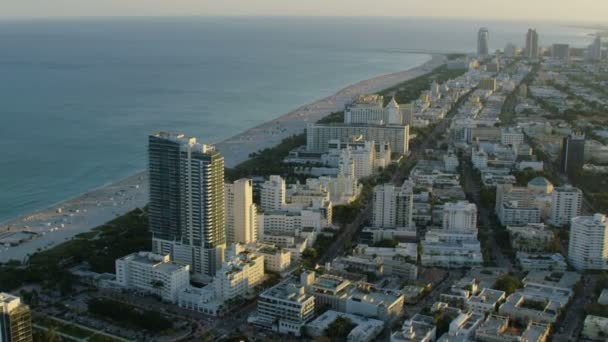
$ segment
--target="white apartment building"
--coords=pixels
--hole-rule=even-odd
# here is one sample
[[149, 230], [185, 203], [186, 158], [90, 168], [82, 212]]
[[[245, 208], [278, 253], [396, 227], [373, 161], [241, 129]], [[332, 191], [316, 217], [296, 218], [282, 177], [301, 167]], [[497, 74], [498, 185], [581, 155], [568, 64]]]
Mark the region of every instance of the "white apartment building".
[[323, 228], [327, 226], [327, 220], [325, 219], [321, 210], [314, 210], [304, 209], [306, 210], [294, 211], [289, 211], [285, 210], [268, 212], [258, 215], [258, 224], [260, 232], [260, 236], [267, 235], [290, 235], [292, 236], [304, 228], [311, 228], [315, 231], [319, 231]]
[[315, 301], [313, 296], [306, 294], [304, 287], [289, 280], [278, 284], [260, 294], [258, 301], [256, 313], [249, 316], [248, 322], [262, 328], [269, 329], [281, 333], [289, 334], [297, 336], [301, 336], [304, 325], [314, 317]]
[[592, 216], [581, 216], [571, 219], [570, 239], [569, 243], [568, 258], [572, 266], [578, 270], [608, 270], [608, 221], [605, 215], [601, 214], [596, 214]]
[[542, 252], [550, 241], [552, 241], [555, 237], [554, 232], [542, 223], [530, 224], [519, 226], [507, 226], [507, 231], [509, 232], [511, 245], [516, 251], [533, 252]]
[[552, 199], [550, 217], [551, 224], [558, 226], [564, 226], [569, 224], [572, 218], [580, 216], [582, 207], [583, 198], [583, 194], [580, 189], [567, 185], [554, 188], [552, 195]]
[[[213, 280], [213, 287], [216, 300], [224, 301], [238, 297], [243, 297], [253, 293], [252, 292], [257, 285], [261, 284], [264, 278], [264, 256], [256, 253], [246, 253], [242, 252], [224, 262], [221, 267], [217, 272]], [[240, 249], [237, 244], [232, 246]]]
[[257, 253], [264, 257], [264, 267], [266, 271], [281, 273], [287, 270], [291, 264], [291, 253], [289, 250], [271, 245], [265, 245], [257, 250]]
[[401, 329], [393, 333], [390, 338], [390, 342], [433, 342], [436, 338], [436, 327], [434, 324], [434, 317], [426, 316], [417, 313], [410, 319], [404, 322]]
[[412, 218], [413, 214], [413, 183], [409, 181], [405, 181], [400, 189], [391, 184], [387, 184], [379, 185], [374, 188], [373, 209], [373, 223], [374, 227], [389, 228], [398, 228], [409, 229], [414, 227]]
[[605, 341], [606, 336], [608, 336], [608, 318], [604, 317], [597, 316], [591, 315], [587, 315], [584, 321], [584, 326], [583, 330], [581, 334], [583, 338], [593, 341]]
[[504, 145], [521, 146], [524, 142], [524, 135], [522, 131], [522, 130], [511, 127], [507, 127], [509, 128], [503, 128], [501, 131], [501, 144]]
[[261, 186], [260, 193], [260, 197], [261, 209], [265, 211], [275, 210], [279, 210], [283, 209], [286, 201], [285, 197], [286, 191], [286, 184], [284, 179], [281, 176], [271, 175], [268, 181], [264, 182]]
[[448, 337], [444, 339], [444, 335], [437, 341], [461, 341], [474, 340], [474, 334], [476, 329], [484, 322], [485, 316], [482, 314], [474, 312], [469, 312], [465, 313], [461, 313], [451, 322], [449, 326]]
[[454, 152], [450, 150], [447, 154], [443, 156], [444, 168], [446, 172], [456, 172], [460, 164], [457, 156]]
[[119, 285], [130, 289], [160, 296], [163, 300], [175, 303], [177, 302], [179, 291], [188, 286], [190, 279], [190, 269], [189, 265], [179, 265], [172, 262], [169, 255], [163, 256], [149, 252], [137, 252], [115, 260], [116, 274], [116, 281]]
[[471, 156], [471, 161], [474, 167], [479, 170], [483, 170], [487, 168], [488, 166], [488, 154], [482, 149], [477, 150], [473, 149]]
[[521, 187], [514, 187], [510, 185], [498, 185], [496, 193], [496, 213], [502, 225], [507, 226], [526, 225], [532, 223], [540, 223], [541, 217], [541, 210], [535, 200], [535, 196], [534, 192], [527, 188]]
[[477, 209], [476, 204], [465, 201], [454, 202], [446, 203], [443, 208], [443, 229], [453, 231], [460, 231], [477, 230]]
[[421, 264], [424, 266], [433, 266], [450, 268], [475, 265], [480, 265], [483, 261], [480, 244], [477, 238], [476, 232], [447, 232], [443, 230], [430, 230], [425, 234], [425, 239], [422, 243]]
[[249, 243], [257, 241], [258, 237], [257, 230], [257, 209], [253, 201], [253, 188], [251, 179], [241, 179], [231, 183], [226, 183], [224, 192], [225, 198], [226, 243], [229, 245], [233, 243]]
[[494, 312], [498, 307], [498, 303], [506, 299], [506, 293], [503, 291], [486, 288], [484, 288], [480, 293], [471, 297], [467, 299], [466, 303], [466, 307], [471, 310], [475, 312], [485, 314]]

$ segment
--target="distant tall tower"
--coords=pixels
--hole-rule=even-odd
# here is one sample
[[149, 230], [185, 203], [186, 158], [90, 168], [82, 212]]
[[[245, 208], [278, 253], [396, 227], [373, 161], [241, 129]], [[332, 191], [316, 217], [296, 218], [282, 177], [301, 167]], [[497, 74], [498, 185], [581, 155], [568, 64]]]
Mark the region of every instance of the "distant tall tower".
[[0, 293], [0, 341], [5, 342], [29, 342], [33, 341], [31, 318], [31, 313], [29, 307], [21, 302], [20, 298], [7, 293]]
[[526, 58], [531, 59], [538, 59], [539, 55], [539, 36], [536, 29], [529, 29], [526, 36], [526, 41], [524, 54]]
[[600, 61], [602, 58], [602, 41], [601, 36], [597, 35], [593, 43], [589, 48], [589, 54], [590, 60], [595, 61]]
[[478, 33], [477, 48], [477, 55], [480, 57], [485, 57], [489, 55], [489, 32], [487, 28], [481, 28]]
[[504, 52], [505, 57], [515, 57], [517, 52], [517, 47], [512, 43], [508, 43], [505, 45]]
[[223, 261], [223, 252], [225, 247], [224, 172], [224, 159], [213, 147], [196, 143], [196, 138], [186, 138], [181, 134], [171, 134], [162, 132], [149, 136], [149, 164], [150, 202], [149, 206], [150, 228], [153, 235], [153, 252], [160, 254], [170, 254], [176, 262], [190, 265], [194, 278], [207, 279], [213, 276]]
[[225, 183], [225, 190], [226, 226], [226, 239], [227, 245], [235, 243], [251, 243], [257, 240], [256, 226], [257, 210], [253, 200], [253, 188], [251, 179], [240, 179], [232, 183]]
[[569, 176], [573, 175], [584, 166], [585, 134], [572, 134], [563, 138], [561, 147], [560, 166], [560, 171], [569, 175]]

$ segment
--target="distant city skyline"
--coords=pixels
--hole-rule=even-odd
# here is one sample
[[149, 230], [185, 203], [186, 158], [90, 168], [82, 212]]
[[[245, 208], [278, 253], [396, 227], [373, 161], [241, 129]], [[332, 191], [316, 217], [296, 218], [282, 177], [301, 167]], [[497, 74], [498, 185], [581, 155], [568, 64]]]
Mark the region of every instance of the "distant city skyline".
[[523, 0], [515, 0], [508, 2], [495, 2], [489, 6], [486, 0], [464, 0], [460, 1], [444, 0], [432, 2], [424, 2], [417, 0], [376, 0], [371, 7], [369, 1], [359, 0], [322, 0], [292, 1], [270, 0], [230, 0], [224, 1], [202, 0], [106, 0], [102, 1], [58, 0], [48, 3], [32, 0], [20, 0], [20, 1], [0, 3], [0, 18], [78, 17], [83, 16], [383, 16], [406, 17], [439, 17], [481, 19], [573, 21], [598, 22], [605, 21], [605, 15], [608, 11], [608, 3], [595, 0], [581, 0], [577, 1], [563, 0], [536, 0], [532, 2]]

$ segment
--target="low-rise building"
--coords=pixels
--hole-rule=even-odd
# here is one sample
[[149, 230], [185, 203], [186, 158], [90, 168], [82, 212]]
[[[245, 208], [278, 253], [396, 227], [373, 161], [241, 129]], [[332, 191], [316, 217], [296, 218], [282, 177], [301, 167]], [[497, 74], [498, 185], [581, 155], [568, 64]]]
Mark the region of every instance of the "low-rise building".
[[436, 328], [434, 324], [434, 320], [432, 317], [416, 314], [410, 319], [404, 322], [401, 329], [391, 335], [390, 342], [433, 342], [436, 338]]
[[[447, 342], [454, 341], [463, 341], [473, 340], [477, 329], [485, 320], [485, 315], [480, 313], [474, 312], [468, 312], [466, 313], [461, 313], [451, 322], [449, 326], [449, 330], [448, 334], [445, 334], [445, 339], [442, 335], [443, 341]], [[442, 341], [441, 339], [438, 341]]]
[[390, 321], [402, 315], [404, 303], [404, 295], [399, 291], [387, 289], [376, 288], [369, 284], [361, 283], [349, 292], [349, 296], [346, 301], [346, 312], [382, 320], [386, 322]]
[[518, 226], [507, 226], [507, 231], [509, 232], [511, 245], [516, 251], [531, 252], [543, 252], [547, 246], [555, 237], [554, 232], [542, 223], [529, 224]]
[[510, 185], [497, 186], [496, 199], [496, 213], [500, 222], [504, 226], [526, 225], [532, 223], [540, 223], [541, 219], [541, 211], [535, 202], [535, 196], [533, 192], [527, 188], [521, 187], [514, 187]]
[[291, 264], [291, 253], [289, 250], [271, 245], [266, 245], [257, 250], [260, 255], [264, 257], [264, 269], [268, 271], [281, 273], [287, 270]]
[[529, 295], [522, 292], [516, 292], [507, 297], [506, 302], [499, 307], [499, 312], [501, 315], [505, 315], [522, 322], [528, 322], [555, 323], [560, 312], [560, 304], [546, 299], [546, 298]]
[[565, 258], [561, 254], [557, 253], [535, 253], [517, 252], [516, 257], [519, 264], [523, 271], [529, 272], [532, 271], [557, 271], [562, 272], [567, 270], [567, 264]]
[[475, 333], [475, 337], [477, 341], [484, 342], [546, 342], [550, 331], [550, 325], [546, 324], [529, 322], [524, 330], [515, 330], [510, 328], [509, 321], [509, 317], [494, 315], [490, 315], [478, 328]]
[[480, 244], [477, 238], [476, 232], [447, 232], [443, 230], [431, 230], [426, 233], [425, 239], [421, 244], [422, 251], [421, 254], [421, 263], [425, 266], [433, 266], [454, 268], [481, 264], [483, 261]]
[[581, 334], [583, 338], [594, 341], [606, 341], [608, 334], [608, 318], [590, 315], [587, 315], [584, 322], [584, 326], [583, 330]]
[[506, 293], [503, 291], [485, 288], [478, 294], [473, 296], [467, 299], [466, 305], [469, 310], [483, 314], [490, 313], [494, 312], [497, 308], [499, 303], [506, 299]]
[[370, 342], [375, 340], [377, 336], [381, 333], [384, 327], [384, 322], [375, 319], [339, 312], [332, 310], [328, 310], [306, 325], [306, 331], [308, 335], [314, 338], [320, 337], [325, 335], [328, 328], [335, 320], [341, 317], [349, 320], [351, 324], [356, 325], [349, 333], [347, 337], [347, 342]]
[[342, 256], [335, 259], [332, 263], [332, 267], [337, 270], [351, 272], [367, 274], [373, 274], [377, 276], [383, 275], [384, 271], [384, 264], [382, 258], [370, 256], [371, 257], [358, 256], [354, 256], [351, 255], [347, 256]]
[[164, 256], [148, 252], [137, 252], [115, 260], [116, 274], [116, 282], [121, 286], [130, 289], [160, 296], [163, 300], [175, 303], [178, 301], [178, 293], [183, 289], [189, 285], [190, 277], [189, 273], [190, 269], [189, 265], [182, 265], [172, 262], [169, 255]]
[[259, 327], [282, 333], [301, 336], [303, 329], [307, 322], [313, 318], [315, 309], [315, 302], [314, 297], [306, 293], [304, 287], [290, 279], [274, 286], [260, 294], [257, 306], [257, 311], [248, 317], [248, 322]]

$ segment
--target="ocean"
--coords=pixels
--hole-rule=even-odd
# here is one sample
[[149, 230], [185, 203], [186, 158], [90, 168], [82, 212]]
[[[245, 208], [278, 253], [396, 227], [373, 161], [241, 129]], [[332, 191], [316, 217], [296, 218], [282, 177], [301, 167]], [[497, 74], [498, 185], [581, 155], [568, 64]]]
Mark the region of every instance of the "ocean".
[[[113, 18], [10, 20], [0, 21], [0, 207], [0, 222], [43, 208], [130, 175], [145, 168], [147, 135], [159, 130], [183, 132], [207, 143], [215, 143], [315, 100], [332, 94], [350, 84], [379, 75], [408, 69], [426, 62], [430, 56], [409, 51], [471, 52], [475, 50], [477, 29], [483, 25], [490, 29], [490, 49], [503, 48], [508, 41], [522, 46], [529, 23], [398, 18]], [[587, 31], [556, 23], [533, 23], [540, 33], [542, 46], [561, 41], [582, 47], [591, 40]]]

